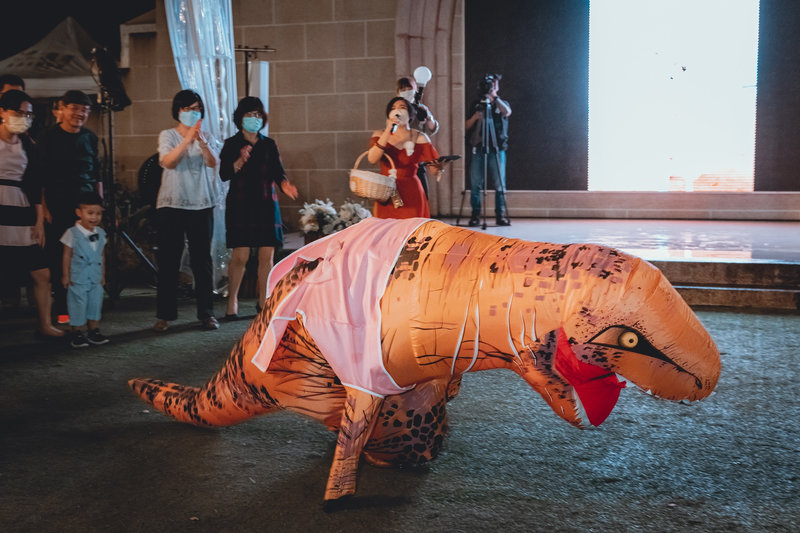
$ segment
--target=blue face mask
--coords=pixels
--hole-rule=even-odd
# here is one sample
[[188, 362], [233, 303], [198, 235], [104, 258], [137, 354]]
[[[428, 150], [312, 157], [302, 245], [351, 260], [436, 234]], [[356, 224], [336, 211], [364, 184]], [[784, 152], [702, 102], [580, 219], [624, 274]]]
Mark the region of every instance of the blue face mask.
[[248, 132], [252, 133], [256, 133], [262, 129], [263, 123], [263, 119], [260, 117], [244, 117], [242, 121], [242, 125], [244, 129]]
[[197, 111], [181, 111], [179, 114], [179, 121], [183, 124], [188, 127], [194, 126], [197, 121], [201, 119], [201, 112]]

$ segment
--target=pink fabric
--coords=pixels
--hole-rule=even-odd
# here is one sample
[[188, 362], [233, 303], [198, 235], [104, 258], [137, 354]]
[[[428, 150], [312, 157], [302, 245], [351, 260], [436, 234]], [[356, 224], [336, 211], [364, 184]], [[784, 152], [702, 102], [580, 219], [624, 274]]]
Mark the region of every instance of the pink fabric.
[[399, 387], [383, 366], [380, 336], [380, 300], [385, 290], [389, 275], [409, 235], [429, 219], [419, 218], [399, 220], [380, 219], [372, 217], [332, 235], [311, 243], [285, 258], [271, 270], [267, 289], [271, 293], [278, 281], [298, 263], [323, 258], [321, 264], [298, 285], [278, 306], [252, 362], [263, 371], [267, 369], [275, 349], [288, 323], [302, 314], [305, 326], [343, 384], [379, 396], [401, 393], [414, 387]]

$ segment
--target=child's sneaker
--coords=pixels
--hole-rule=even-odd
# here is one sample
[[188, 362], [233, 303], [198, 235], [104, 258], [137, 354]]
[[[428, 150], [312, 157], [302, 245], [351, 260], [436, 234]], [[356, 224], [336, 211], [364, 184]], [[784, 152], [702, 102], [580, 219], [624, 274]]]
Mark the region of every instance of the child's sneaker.
[[89, 342], [83, 332], [78, 331], [73, 334], [69, 345], [73, 348], [83, 348], [89, 346]]
[[99, 329], [95, 329], [88, 332], [87, 338], [88, 342], [94, 345], [101, 345], [105, 344], [109, 342], [109, 338], [100, 333]]

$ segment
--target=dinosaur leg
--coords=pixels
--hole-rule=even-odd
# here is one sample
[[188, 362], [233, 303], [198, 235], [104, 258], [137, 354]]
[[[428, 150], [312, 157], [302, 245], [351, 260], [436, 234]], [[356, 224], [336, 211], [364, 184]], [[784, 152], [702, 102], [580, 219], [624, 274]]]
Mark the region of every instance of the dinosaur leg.
[[423, 464], [435, 458], [441, 450], [447, 430], [447, 419], [446, 404], [449, 399], [447, 395], [449, 386], [447, 380], [434, 380], [419, 385], [406, 393], [386, 397], [371, 437], [364, 450], [364, 457], [371, 464], [378, 467], [401, 466], [415, 466]]
[[335, 506], [331, 505], [332, 501], [354, 494], [356, 489], [356, 477], [361, 453], [372, 431], [377, 419], [378, 413], [384, 400], [380, 398], [359, 390], [346, 387], [346, 397], [334, 457], [325, 492], [326, 510], [333, 510]]
[[269, 395], [282, 408], [308, 416], [319, 421], [332, 430], [337, 431], [342, 419], [342, 411], [346, 394], [345, 390], [304, 326], [302, 320], [298, 319], [289, 323], [271, 362], [268, 372], [264, 374], [250, 362], [245, 365], [245, 376], [261, 390], [262, 385]]

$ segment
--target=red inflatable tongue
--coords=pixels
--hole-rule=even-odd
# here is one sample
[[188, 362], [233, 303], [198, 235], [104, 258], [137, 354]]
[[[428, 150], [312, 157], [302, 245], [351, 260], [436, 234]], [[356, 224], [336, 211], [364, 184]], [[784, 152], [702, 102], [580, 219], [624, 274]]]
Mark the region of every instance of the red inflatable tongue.
[[555, 358], [555, 369], [575, 390], [592, 425], [599, 426], [610, 414], [619, 398], [620, 389], [625, 387], [625, 383], [618, 380], [615, 373], [578, 360], [562, 328], [558, 330], [557, 348]]

